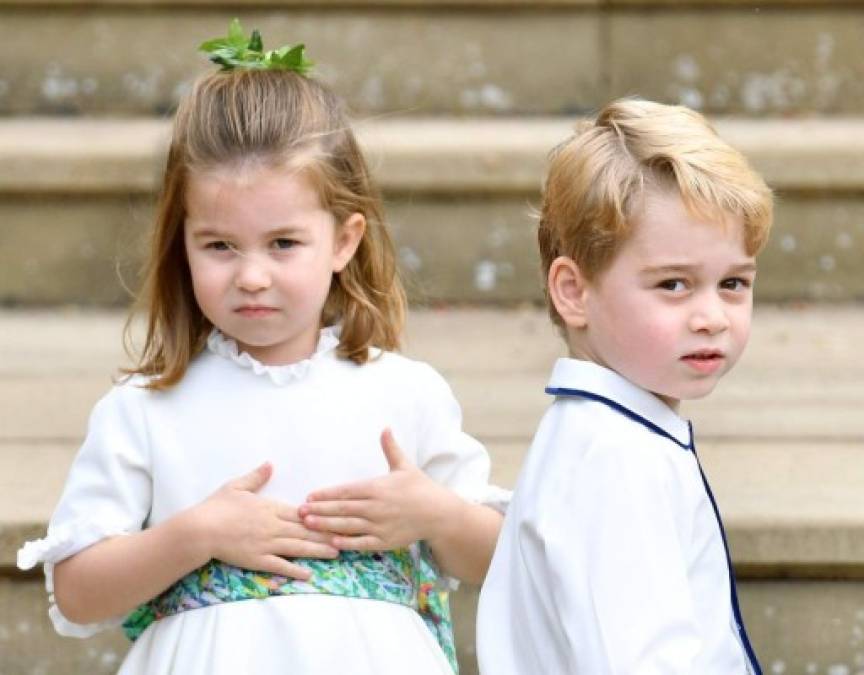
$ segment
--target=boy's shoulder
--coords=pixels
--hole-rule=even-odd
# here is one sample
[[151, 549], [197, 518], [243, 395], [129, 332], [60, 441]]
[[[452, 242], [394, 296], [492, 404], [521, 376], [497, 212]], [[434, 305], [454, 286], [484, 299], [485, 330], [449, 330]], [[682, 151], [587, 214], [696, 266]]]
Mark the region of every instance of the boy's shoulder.
[[689, 425], [655, 396], [637, 387], [616, 373], [593, 363], [570, 359], [560, 359], [553, 370], [546, 392], [556, 397], [540, 425], [533, 444], [538, 455], [543, 457], [544, 471], [553, 467], [565, 472], [578, 470], [582, 474], [614, 472], [636, 476], [652, 476], [664, 481], [670, 474], [691, 475], [693, 462]]
[[656, 432], [604, 402], [576, 396], [557, 397], [549, 412], [549, 428], [540, 440], [547, 445], [569, 451], [576, 449], [587, 459], [601, 456], [613, 460], [651, 461], [662, 456], [686, 457], [686, 450], [665, 435]]
[[640, 444], [648, 443], [657, 447], [675, 446], [687, 451], [692, 445], [690, 425], [656, 395], [634, 384], [613, 370], [592, 362], [570, 358], [560, 358], [555, 365], [545, 392], [556, 397], [552, 410], [568, 425], [579, 424], [584, 432], [598, 439], [604, 439], [612, 445], [629, 442], [633, 437], [640, 438]]
[[533, 505], [525, 507], [539, 518], [544, 510], [550, 513], [573, 513], [574, 505], [596, 499], [605, 504], [618, 503], [631, 506], [656, 502], [696, 505], [701, 498], [701, 483], [692, 453], [601, 403], [583, 398], [558, 398], [544, 418], [535, 436], [527, 462], [528, 468], [522, 481]]

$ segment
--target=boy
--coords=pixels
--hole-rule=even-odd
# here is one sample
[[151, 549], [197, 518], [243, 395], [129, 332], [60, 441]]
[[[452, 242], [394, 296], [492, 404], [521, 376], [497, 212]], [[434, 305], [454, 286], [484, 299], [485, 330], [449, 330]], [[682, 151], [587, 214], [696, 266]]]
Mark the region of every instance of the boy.
[[546, 392], [557, 397], [540, 425], [524, 465], [482, 593], [478, 613], [478, 649], [481, 671], [488, 675], [642, 675], [761, 675], [742, 622], [719, 513], [699, 467], [690, 425], [677, 414], [679, 400], [705, 397], [739, 358], [749, 334], [756, 255], [766, 241], [772, 217], [771, 193], [738, 152], [719, 139], [704, 119], [692, 110], [642, 101], [615, 101], [552, 153], [538, 234], [550, 314], [567, 341], [570, 357], [557, 361]]

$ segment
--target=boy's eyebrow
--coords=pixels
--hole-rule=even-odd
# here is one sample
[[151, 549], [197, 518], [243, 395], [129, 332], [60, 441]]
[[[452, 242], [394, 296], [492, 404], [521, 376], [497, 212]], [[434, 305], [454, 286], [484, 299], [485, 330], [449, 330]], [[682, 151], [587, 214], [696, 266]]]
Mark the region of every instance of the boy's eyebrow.
[[[643, 274], [657, 274], [680, 273], [692, 272], [699, 265], [677, 264], [668, 264], [670, 265], [649, 266], [645, 267], [641, 270]], [[734, 265], [729, 268], [729, 273], [755, 273], [757, 269], [756, 263], [751, 261]]]
[[747, 262], [731, 267], [730, 271], [734, 273], [755, 273], [757, 270], [757, 266], [755, 262]]

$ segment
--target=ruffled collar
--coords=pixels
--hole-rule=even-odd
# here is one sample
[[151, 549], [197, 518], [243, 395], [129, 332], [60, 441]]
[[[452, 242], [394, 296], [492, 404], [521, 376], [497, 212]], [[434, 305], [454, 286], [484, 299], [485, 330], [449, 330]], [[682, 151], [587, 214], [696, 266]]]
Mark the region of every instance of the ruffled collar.
[[318, 343], [314, 352], [309, 358], [295, 363], [283, 365], [269, 365], [261, 363], [246, 352], [241, 352], [236, 341], [224, 335], [217, 329], [213, 329], [207, 339], [207, 348], [212, 352], [231, 361], [244, 368], [249, 368], [257, 375], [268, 376], [276, 385], [284, 385], [301, 379], [306, 376], [315, 361], [334, 351], [339, 344], [340, 326], [329, 326], [320, 330]]

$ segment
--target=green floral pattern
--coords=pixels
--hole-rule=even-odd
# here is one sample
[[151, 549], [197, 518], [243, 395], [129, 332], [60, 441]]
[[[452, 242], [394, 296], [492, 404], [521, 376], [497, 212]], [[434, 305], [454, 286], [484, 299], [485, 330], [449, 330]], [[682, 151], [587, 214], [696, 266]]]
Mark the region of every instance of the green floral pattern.
[[185, 576], [156, 598], [140, 606], [127, 617], [123, 625], [126, 636], [133, 641], [152, 623], [164, 617], [221, 603], [297, 594], [326, 594], [386, 601], [411, 607], [418, 612], [439, 643], [454, 671], [458, 672], [447, 590], [424, 544], [404, 549], [372, 553], [343, 551], [336, 560], [310, 559], [297, 559], [293, 561], [311, 571], [312, 575], [308, 581], [300, 581], [277, 575], [246, 570], [215, 560]]

